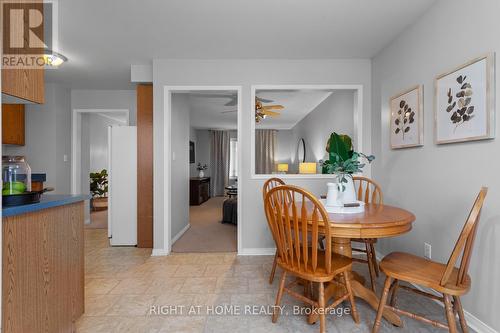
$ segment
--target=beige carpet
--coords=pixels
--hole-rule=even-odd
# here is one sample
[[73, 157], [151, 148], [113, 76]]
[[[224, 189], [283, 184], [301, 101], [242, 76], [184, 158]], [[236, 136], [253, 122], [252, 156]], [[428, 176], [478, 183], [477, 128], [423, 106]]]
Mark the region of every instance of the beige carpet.
[[107, 210], [104, 210], [100, 211], [92, 211], [90, 215], [91, 224], [85, 224], [85, 228], [90, 229], [107, 229], [107, 225], [108, 219]]
[[211, 199], [199, 206], [190, 206], [190, 227], [186, 233], [178, 240], [173, 245], [172, 252], [237, 252], [237, 229], [236, 225], [228, 224], [221, 224], [222, 214], [222, 204], [225, 199], [224, 197], [216, 197]]

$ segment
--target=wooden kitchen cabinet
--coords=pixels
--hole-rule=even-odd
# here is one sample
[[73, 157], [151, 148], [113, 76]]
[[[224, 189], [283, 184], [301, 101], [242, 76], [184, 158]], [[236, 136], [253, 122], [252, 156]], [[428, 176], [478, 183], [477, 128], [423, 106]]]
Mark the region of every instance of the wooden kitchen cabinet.
[[[2, 93], [16, 98], [40, 104], [44, 103], [44, 67], [8, 68], [4, 67], [1, 71], [1, 85]], [[25, 4], [30, 8], [37, 7], [37, 9], [43, 13], [43, 1], [39, 0], [35, 0]], [[33, 52], [33, 51], [22, 49], [22, 51], [17, 52], [13, 56], [17, 54], [32, 54], [41, 55], [43, 54], [42, 50]], [[36, 28], [38, 33], [37, 37], [42, 40], [43, 38], [43, 25]], [[23, 25], [13, 23], [6, 29], [23, 29]], [[14, 3], [18, 2], [22, 9], [23, 1], [19, 0], [13, 0], [8, 3]], [[11, 51], [6, 52], [4, 48], [4, 56], [12, 55]], [[24, 48], [28, 48], [28, 42], [26, 39]], [[10, 33], [15, 35], [15, 30]]]
[[2, 144], [21, 145], [21, 146], [25, 145], [25, 108], [23, 104], [2, 104]]

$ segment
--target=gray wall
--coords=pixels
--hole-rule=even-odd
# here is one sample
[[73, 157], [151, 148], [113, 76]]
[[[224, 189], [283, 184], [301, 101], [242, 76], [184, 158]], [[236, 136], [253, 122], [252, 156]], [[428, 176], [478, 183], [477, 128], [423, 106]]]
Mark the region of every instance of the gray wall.
[[[50, 83], [45, 84], [45, 103], [40, 105], [34, 104], [26, 104], [25, 108], [26, 126], [25, 130], [26, 140], [26, 145], [21, 147], [3, 145], [3, 155], [25, 155], [33, 173], [47, 173], [47, 179], [46, 186], [54, 187], [57, 194], [66, 194], [70, 193], [71, 163], [71, 131], [70, 90], [61, 85]], [[67, 155], [67, 162], [64, 161], [64, 155]]]
[[[306, 162], [317, 162], [321, 159], [328, 158], [325, 148], [327, 140], [332, 132], [346, 134], [355, 140], [354, 133], [354, 105], [355, 91], [335, 91], [297, 124], [292, 130], [291, 144], [292, 154], [292, 171], [298, 172], [298, 162], [295, 157], [298, 140], [303, 137], [306, 145]], [[353, 141], [354, 145], [357, 142]], [[320, 172], [319, 165], [318, 172]]]
[[71, 109], [125, 109], [129, 110], [129, 122], [130, 126], [135, 126], [137, 118], [136, 90], [71, 90]]
[[89, 166], [90, 168], [90, 172], [95, 172], [104, 169], [108, 169], [108, 127], [113, 126], [124, 126], [125, 123], [97, 114], [89, 114], [89, 126], [88, 128], [90, 141], [89, 142], [90, 162]]
[[[250, 139], [251, 123], [254, 119], [251, 111], [251, 85], [256, 84], [359, 84], [364, 86], [363, 106], [365, 111], [364, 124], [364, 153], [370, 153], [371, 141], [371, 117], [370, 113], [371, 103], [371, 63], [370, 59], [332, 60], [178, 60], [153, 60], [154, 104], [154, 173], [155, 177], [154, 220], [154, 248], [161, 253], [165, 250], [164, 236], [166, 216], [172, 215], [174, 209], [169, 200], [166, 185], [168, 175], [164, 174], [164, 162], [170, 157], [165, 157], [170, 130], [164, 127], [165, 103], [164, 86], [189, 85], [193, 86], [206, 85], [235, 85], [242, 86], [243, 125], [239, 147], [243, 155], [242, 166], [250, 165], [251, 147]], [[239, 222], [243, 239], [241, 245], [242, 253], [251, 253], [262, 252], [273, 253], [274, 244], [263, 212], [261, 191], [264, 179], [252, 179], [250, 168], [244, 167], [238, 182], [242, 188], [239, 194], [239, 198], [243, 204], [241, 213], [243, 220]], [[325, 191], [327, 179], [298, 179], [289, 182], [308, 188], [314, 193], [319, 195]]]
[[[499, 265], [500, 251], [500, 179], [498, 175], [500, 143], [498, 139], [486, 141], [443, 145], [434, 145], [433, 140], [434, 130], [433, 126], [434, 80], [436, 76], [487, 52], [500, 52], [499, 23], [500, 2], [496, 0], [443, 0], [437, 2], [421, 19], [373, 59], [373, 151], [377, 158], [374, 163], [373, 176], [381, 183], [386, 203], [408, 208], [417, 218], [412, 231], [406, 235], [381, 241], [378, 248], [382, 253], [398, 250], [423, 255], [424, 242], [431, 243], [433, 259], [443, 262], [447, 260], [475, 197], [482, 185], [489, 186], [490, 190], [487, 197], [476, 239], [476, 245], [470, 269], [472, 280], [472, 289], [463, 299], [465, 309], [496, 330], [500, 330], [500, 317], [497, 312], [500, 305]], [[416, 84], [424, 84], [424, 147], [404, 150], [389, 150], [389, 97]], [[496, 129], [500, 128], [500, 118], [497, 113]], [[496, 97], [500, 96], [500, 85], [496, 85]], [[498, 70], [495, 81], [500, 82]]]
[[172, 121], [176, 124], [172, 129], [171, 141], [172, 143], [172, 151], [175, 155], [175, 159], [172, 159], [172, 186], [171, 190], [172, 206], [176, 208], [172, 210], [172, 231], [171, 238], [175, 237], [189, 222], [189, 150], [190, 128], [190, 112], [187, 94], [172, 94]]

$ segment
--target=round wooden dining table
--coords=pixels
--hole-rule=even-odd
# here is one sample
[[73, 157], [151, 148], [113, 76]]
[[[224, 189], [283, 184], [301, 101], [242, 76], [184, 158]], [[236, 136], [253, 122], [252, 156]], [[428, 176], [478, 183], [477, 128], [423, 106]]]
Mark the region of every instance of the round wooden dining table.
[[[343, 214], [329, 213], [329, 225], [332, 238], [332, 251], [348, 257], [352, 257], [351, 239], [360, 238], [370, 238], [374, 239], [392, 237], [406, 233], [411, 230], [415, 217], [412, 213], [403, 209], [387, 205], [377, 204], [366, 204], [364, 212], [351, 214]], [[352, 288], [355, 296], [364, 300], [377, 311], [380, 298], [370, 289], [364, 286], [364, 279], [358, 274], [352, 271], [350, 275]], [[393, 324], [397, 326], [402, 326], [401, 318], [391, 310], [387, 309], [384, 312], [384, 317]], [[344, 293], [337, 290], [338, 284], [331, 283], [325, 289], [325, 299], [327, 300], [338, 293]], [[309, 322], [315, 322], [317, 319], [313, 314], [309, 318]]]

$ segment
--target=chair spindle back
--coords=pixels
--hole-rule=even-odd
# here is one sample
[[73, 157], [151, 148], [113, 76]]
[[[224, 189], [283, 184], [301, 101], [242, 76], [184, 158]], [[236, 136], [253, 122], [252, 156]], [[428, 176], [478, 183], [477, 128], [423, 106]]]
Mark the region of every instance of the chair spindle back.
[[[324, 227], [324, 221], [329, 222], [328, 214], [322, 204], [311, 194], [305, 190], [296, 186], [288, 185], [284, 185], [273, 188], [269, 191], [265, 198], [265, 207], [269, 225], [278, 250], [278, 254], [283, 263], [300, 270], [315, 273], [318, 268], [323, 268], [328, 274], [332, 272], [331, 265], [331, 236], [329, 227]], [[326, 239], [326, 246], [324, 254], [324, 262], [318, 262], [319, 246], [319, 241], [320, 233], [324, 235]]]
[[448, 283], [458, 258], [462, 255], [459, 268], [456, 284], [459, 286], [464, 284], [467, 276], [471, 255], [481, 211], [488, 189], [487, 187], [482, 187], [476, 199], [453, 250], [448, 262], [440, 284], [444, 286]]
[[362, 201], [368, 204], [368, 203], [379, 204], [383, 204], [383, 195], [380, 187], [378, 183], [369, 178], [361, 176], [353, 176], [353, 180], [355, 189], [357, 196], [357, 200]]

